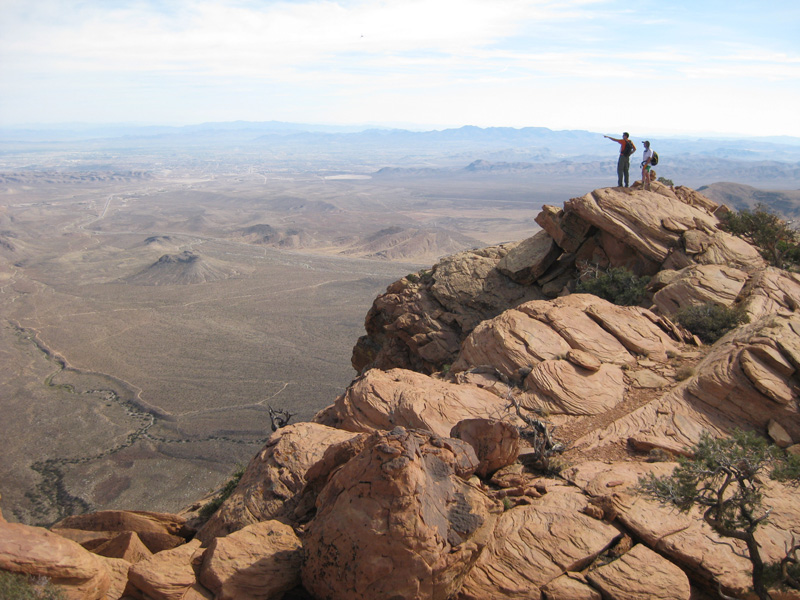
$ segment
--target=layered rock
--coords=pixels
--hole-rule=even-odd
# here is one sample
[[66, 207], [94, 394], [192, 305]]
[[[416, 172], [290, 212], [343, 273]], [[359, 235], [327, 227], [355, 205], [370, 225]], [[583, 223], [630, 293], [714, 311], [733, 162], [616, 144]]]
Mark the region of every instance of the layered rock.
[[490, 543], [466, 579], [458, 596], [459, 600], [508, 599], [540, 598], [541, 588], [568, 571], [579, 571], [587, 566], [621, 534], [611, 525], [588, 516], [581, 511], [587, 506], [587, 499], [579, 490], [566, 486], [551, 486], [545, 495], [528, 506], [520, 506], [504, 512], [499, 518]]
[[359, 339], [353, 351], [352, 365], [360, 373], [370, 368], [389, 369], [397, 367], [429, 373], [439, 370], [455, 356], [464, 337], [481, 321], [495, 316], [507, 308], [524, 301], [544, 297], [536, 287], [519, 284], [500, 272], [498, 264], [515, 244], [462, 252], [443, 259], [430, 270], [413, 277], [403, 279], [389, 286], [386, 293], [376, 299], [366, 318], [365, 327], [368, 334]]
[[644, 597], [655, 600], [689, 600], [691, 591], [688, 579], [682, 570], [642, 544], [638, 544], [619, 559], [590, 572], [587, 576], [592, 585], [601, 591], [603, 597], [612, 600], [638, 600]]
[[[606, 518], [614, 518], [649, 547], [667, 558], [690, 575], [692, 579], [715, 591], [718, 584], [728, 593], [743, 596], [752, 584], [750, 572], [751, 568], [743, 542], [730, 538], [722, 538], [705, 523], [698, 511], [686, 514], [638, 495], [636, 489], [640, 478], [649, 473], [659, 476], [671, 473], [676, 463], [612, 463], [585, 462], [561, 473], [592, 497], [592, 501], [603, 508]], [[765, 494], [764, 504], [780, 517], [775, 521], [771, 520], [757, 529], [756, 534], [765, 562], [775, 562], [781, 559], [791, 541], [792, 531], [797, 532], [800, 521], [800, 508], [794, 500], [794, 491], [775, 482], [768, 482], [764, 488]], [[631, 586], [627, 585], [623, 588], [630, 590]]]
[[657, 447], [679, 452], [697, 443], [703, 430], [724, 436], [735, 428], [754, 429], [766, 432], [770, 420], [779, 422], [793, 442], [800, 441], [800, 420], [798, 368], [800, 364], [800, 316], [788, 312], [764, 317], [732, 332], [719, 341], [693, 371], [693, 375], [681, 384], [603, 428], [590, 433], [575, 442], [576, 446], [591, 448], [612, 443], [647, 439]]
[[355, 432], [369, 432], [379, 429], [390, 430], [397, 426], [424, 429], [442, 436], [448, 436], [453, 426], [460, 421], [469, 418], [515, 419], [509, 411], [507, 403], [490, 392], [471, 385], [458, 385], [414, 372], [401, 369], [394, 369], [387, 371], [372, 369], [354, 381], [343, 395], [338, 398], [334, 406], [325, 411], [316, 418], [333, 427]]
[[[528, 300], [550, 298], [573, 292], [582, 266], [627, 267], [639, 275], [653, 275], [664, 269], [677, 271], [697, 265], [722, 265], [732, 274], [738, 271], [749, 277], [765, 268], [765, 262], [753, 246], [719, 229], [718, 205], [691, 189], [680, 187], [673, 189], [654, 182], [652, 190], [605, 188], [566, 202], [563, 209], [545, 205], [535, 220], [544, 230], [520, 243], [461, 253], [442, 260], [429, 271], [393, 284], [374, 303], [366, 319], [367, 335], [360, 339], [353, 351], [353, 366], [360, 372], [372, 367], [383, 369], [399, 367], [431, 374], [456, 360], [460, 344], [480, 323]], [[773, 278], [753, 292], [762, 306], [753, 301], [752, 313], [765, 314], [771, 305], [794, 301], [781, 299], [779, 290], [791, 288], [793, 298], [798, 298], [798, 280]], [[720, 287], [719, 275], [709, 282], [708, 295], [722, 294], [727, 300], [734, 291], [732, 282]], [[494, 344], [507, 345], [519, 344], [512, 340], [495, 340]]]
[[471, 447], [461, 441], [398, 428], [390, 432], [375, 432], [364, 450], [335, 472], [317, 498], [317, 515], [309, 525], [303, 541], [304, 561], [301, 575], [304, 585], [313, 596], [329, 599], [420, 598], [446, 600], [456, 592], [486, 543], [492, 530], [497, 508], [483, 493], [465, 480], [474, 472], [478, 462]]

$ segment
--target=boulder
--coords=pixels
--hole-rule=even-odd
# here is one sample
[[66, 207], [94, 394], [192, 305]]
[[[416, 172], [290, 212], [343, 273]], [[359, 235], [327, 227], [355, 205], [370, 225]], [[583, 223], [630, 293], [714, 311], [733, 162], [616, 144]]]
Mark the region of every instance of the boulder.
[[587, 505], [587, 498], [575, 487], [552, 485], [541, 498], [534, 499], [530, 505], [518, 506], [504, 512], [498, 519], [491, 541], [466, 579], [457, 598], [461, 600], [510, 599], [523, 600], [540, 597], [542, 588], [566, 572], [581, 570], [590, 564], [596, 556], [609, 547], [620, 534], [613, 526], [586, 515], [582, 511]]
[[591, 584], [601, 591], [603, 597], [612, 600], [639, 600], [644, 597], [654, 600], [689, 600], [691, 591], [689, 581], [685, 573], [679, 568], [642, 544], [638, 544], [615, 561], [589, 572], [587, 577]]
[[707, 303], [711, 303], [723, 306], [731, 306], [737, 298], [744, 287], [748, 277], [747, 273], [741, 270], [721, 265], [694, 265], [681, 270], [671, 282], [654, 294], [653, 301], [660, 311], [664, 314], [670, 315], [685, 307]]
[[306, 471], [322, 457], [327, 447], [353, 437], [351, 433], [316, 423], [300, 422], [279, 429], [271, 435], [264, 447], [248, 464], [237, 486], [232, 493], [197, 533], [196, 538], [207, 544], [216, 537], [224, 536], [256, 522], [289, 517], [293, 514], [296, 494], [304, 487]]
[[136, 533], [129, 531], [119, 534], [103, 544], [93, 549], [93, 553], [106, 557], [118, 559], [123, 559], [129, 563], [136, 563], [150, 558], [153, 554], [142, 542]]
[[594, 372], [599, 371], [602, 366], [602, 362], [590, 353], [580, 350], [570, 349], [566, 354], [565, 358], [573, 364], [586, 370]]
[[497, 264], [498, 270], [517, 283], [524, 285], [531, 285], [546, 272], [549, 267], [556, 261], [562, 251], [546, 231], [540, 231], [534, 236], [523, 241], [511, 249]]
[[541, 211], [535, 218], [536, 223], [541, 226], [544, 231], [548, 233], [558, 246], [566, 252], [572, 253], [577, 252], [586, 239], [591, 229], [591, 224], [583, 220], [574, 212], [566, 212], [562, 209], [548, 205], [543, 205]]
[[302, 558], [302, 545], [290, 526], [274, 521], [267, 521], [250, 525], [225, 537], [214, 539], [206, 550], [199, 576], [200, 582], [214, 594], [215, 600], [236, 600], [242, 598], [253, 600], [278, 600], [288, 591], [300, 584], [300, 565]]
[[302, 583], [312, 596], [334, 600], [352, 600], [381, 598], [446, 600], [456, 592], [483, 548], [493, 528], [495, 513], [499, 508], [480, 491], [465, 481], [478, 465], [474, 450], [464, 442], [397, 427], [392, 432], [373, 432], [364, 450], [336, 471], [318, 496], [316, 516], [308, 525], [303, 541], [304, 560], [302, 568]]
[[110, 578], [110, 583], [109, 588], [106, 594], [106, 600], [116, 600], [123, 597], [128, 583], [128, 574], [131, 563], [124, 559], [101, 556], [97, 556], [105, 566]]
[[770, 420], [767, 426], [767, 431], [769, 436], [778, 447], [785, 448], [789, 448], [795, 444], [784, 428], [777, 422], [773, 420]]
[[193, 540], [181, 546], [160, 552], [148, 559], [131, 566], [128, 573], [129, 587], [126, 593], [148, 600], [188, 600], [188, 598], [203, 598], [211, 600], [211, 594], [196, 582], [195, 565], [200, 563], [203, 553], [199, 540]]
[[479, 461], [476, 473], [481, 478], [490, 477], [498, 470], [514, 462], [519, 454], [519, 430], [512, 424], [508, 422], [489, 419], [467, 419], [459, 422], [451, 430], [450, 437], [462, 440], [471, 445]]
[[66, 530], [80, 530], [90, 532], [104, 532], [102, 544], [111, 539], [121, 532], [134, 532], [151, 552], [155, 553], [181, 545], [186, 541], [185, 519], [173, 514], [142, 511], [108, 510], [67, 517], [53, 525], [53, 531]]
[[458, 359], [452, 365], [452, 372], [458, 372], [486, 365], [490, 365], [508, 377], [516, 377], [520, 369], [544, 360], [555, 359], [565, 355], [570, 349], [570, 345], [549, 325], [516, 309], [509, 309], [493, 319], [485, 321], [476, 327], [463, 343]]
[[0, 570], [47, 578], [61, 589], [69, 600], [103, 600], [110, 587], [111, 579], [108, 570], [102, 559], [89, 552], [77, 543], [42, 528], [13, 523], [4, 522], [0, 524]]
[[471, 385], [458, 385], [407, 370], [395, 369], [388, 371], [372, 369], [354, 381], [343, 395], [337, 399], [334, 408], [326, 413], [327, 423], [334, 427], [354, 432], [369, 432], [380, 429], [390, 430], [397, 426], [429, 430], [441, 436], [448, 436], [453, 426], [461, 420], [472, 418], [501, 418], [509, 413], [506, 402], [490, 392]]

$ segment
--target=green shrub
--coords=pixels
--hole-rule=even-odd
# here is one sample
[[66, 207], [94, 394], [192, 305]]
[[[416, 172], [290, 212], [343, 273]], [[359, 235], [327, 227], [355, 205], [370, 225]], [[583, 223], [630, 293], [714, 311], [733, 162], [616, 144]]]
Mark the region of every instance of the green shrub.
[[689, 306], [678, 311], [675, 315], [675, 320], [705, 343], [712, 344], [729, 331], [741, 324], [749, 322], [749, 316], [739, 307], [735, 308], [727, 307], [711, 303]]
[[230, 479], [215, 497], [201, 508], [198, 512], [199, 516], [206, 519], [210, 517], [232, 493], [238, 484], [244, 472], [244, 468], [239, 466]]
[[674, 186], [674, 182], [670, 179], [663, 177], [658, 177], [657, 181], [665, 185], [672, 186]]
[[4, 571], [0, 571], [0, 600], [66, 600], [66, 595], [56, 586], [50, 583], [48, 579], [43, 577], [36, 577]]
[[721, 225], [723, 229], [746, 240], [756, 246], [762, 255], [771, 265], [785, 269], [800, 264], [800, 239], [797, 232], [792, 229], [786, 221], [782, 219], [765, 205], [758, 203], [753, 211], [745, 209], [741, 211], [732, 211], [722, 216]]
[[646, 288], [650, 278], [637, 276], [631, 271], [623, 267], [617, 267], [602, 271], [585, 270], [577, 284], [576, 291], [592, 294], [618, 305], [638, 305], [646, 298]]

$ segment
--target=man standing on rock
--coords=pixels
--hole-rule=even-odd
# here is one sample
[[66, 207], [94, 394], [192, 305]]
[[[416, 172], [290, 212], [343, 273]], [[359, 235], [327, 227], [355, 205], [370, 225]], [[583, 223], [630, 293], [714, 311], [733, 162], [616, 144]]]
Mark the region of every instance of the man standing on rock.
[[629, 187], [629, 178], [630, 156], [635, 152], [636, 148], [632, 141], [629, 140], [629, 133], [624, 131], [622, 139], [618, 139], [605, 135], [604, 137], [620, 144], [620, 154], [617, 167], [618, 179], [618, 187], [623, 187], [623, 178], [624, 180], [624, 187]]

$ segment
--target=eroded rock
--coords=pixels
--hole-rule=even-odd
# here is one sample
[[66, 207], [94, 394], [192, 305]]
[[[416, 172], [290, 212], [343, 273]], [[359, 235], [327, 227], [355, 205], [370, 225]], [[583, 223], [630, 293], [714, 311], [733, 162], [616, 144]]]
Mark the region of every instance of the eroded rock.
[[199, 576], [200, 582], [214, 594], [215, 600], [236, 600], [242, 598], [254, 600], [270, 600], [279, 598], [300, 583], [300, 566], [302, 558], [302, 545], [290, 526], [274, 521], [268, 521], [250, 525], [225, 537], [213, 539], [205, 553]]
[[303, 585], [313, 595], [327, 599], [420, 598], [446, 600], [456, 591], [485, 544], [493, 528], [496, 506], [482, 493], [464, 481], [478, 465], [473, 449], [464, 442], [397, 428], [390, 432], [374, 432], [365, 449], [334, 473], [317, 499], [317, 514], [309, 524], [303, 543], [305, 557], [302, 570]]
[[250, 461], [234, 491], [198, 532], [196, 538], [207, 544], [216, 537], [227, 535], [253, 523], [275, 519], [291, 519], [294, 509], [295, 497], [304, 487], [306, 471], [322, 457], [327, 447], [353, 437], [352, 433], [314, 423], [296, 423], [280, 429], [273, 433], [262, 450]]

